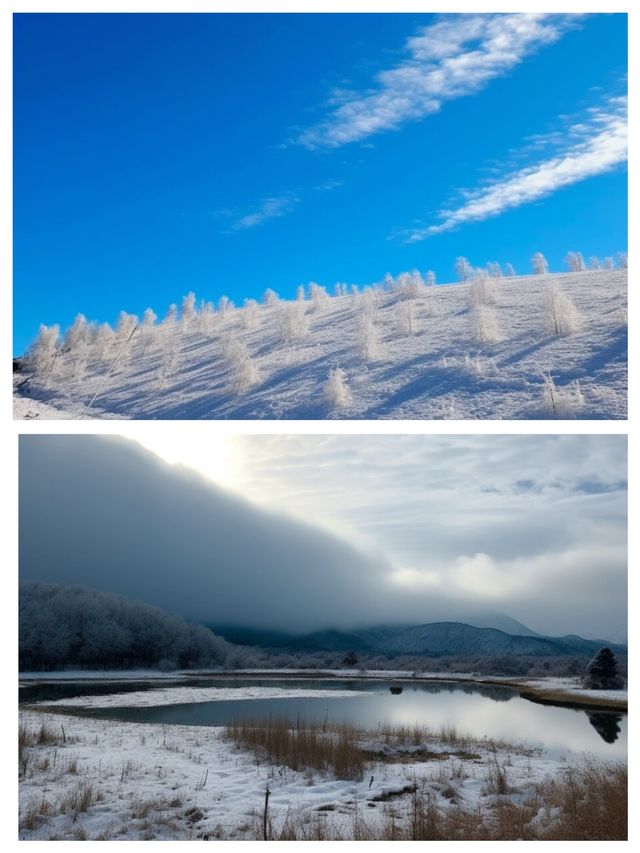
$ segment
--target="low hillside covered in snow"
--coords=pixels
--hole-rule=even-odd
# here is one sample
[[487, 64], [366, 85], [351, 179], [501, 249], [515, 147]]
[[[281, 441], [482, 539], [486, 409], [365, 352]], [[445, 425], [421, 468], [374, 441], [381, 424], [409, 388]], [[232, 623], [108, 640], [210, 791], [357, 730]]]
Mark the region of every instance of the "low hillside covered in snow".
[[215, 306], [187, 294], [179, 311], [174, 305], [161, 322], [150, 309], [139, 319], [123, 312], [115, 328], [88, 323], [81, 314], [61, 340], [57, 327], [42, 327], [34, 345], [16, 365], [14, 413], [17, 418], [118, 417], [140, 419], [453, 419], [626, 418], [627, 409], [627, 269], [609, 269], [505, 278], [480, 274], [454, 285], [432, 286], [417, 273], [407, 273], [363, 290], [337, 286], [335, 297], [316, 284], [300, 289], [296, 301], [281, 301], [273, 291], [266, 292], [263, 305], [248, 299], [240, 309], [224, 298]]

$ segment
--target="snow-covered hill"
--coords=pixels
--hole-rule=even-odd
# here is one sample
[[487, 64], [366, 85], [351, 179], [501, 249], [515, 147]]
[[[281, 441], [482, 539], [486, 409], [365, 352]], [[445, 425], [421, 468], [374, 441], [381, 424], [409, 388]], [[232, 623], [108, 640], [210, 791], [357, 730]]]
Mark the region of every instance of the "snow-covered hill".
[[282, 302], [222, 311], [189, 309], [185, 318], [172, 312], [164, 323], [139, 323], [124, 315], [115, 334], [106, 328], [77, 327], [63, 346], [45, 340], [37, 359], [23, 360], [22, 371], [16, 374], [15, 417], [108, 417], [162, 419], [389, 419], [439, 419], [626, 418], [627, 406], [627, 271], [616, 269], [563, 274], [479, 280], [448, 286], [375, 288], [361, 293], [294, 302]]

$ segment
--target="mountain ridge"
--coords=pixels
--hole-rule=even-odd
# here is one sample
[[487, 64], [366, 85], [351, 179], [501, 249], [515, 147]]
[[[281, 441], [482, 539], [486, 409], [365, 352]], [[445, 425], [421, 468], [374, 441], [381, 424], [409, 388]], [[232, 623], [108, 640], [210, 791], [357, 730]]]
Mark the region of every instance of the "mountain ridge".
[[399, 627], [381, 626], [348, 632], [331, 629], [300, 635], [294, 635], [276, 631], [262, 631], [222, 625], [211, 626], [219, 635], [231, 642], [241, 645], [256, 645], [281, 651], [322, 652], [352, 652], [364, 654], [383, 654], [398, 656], [403, 654], [433, 657], [460, 655], [490, 656], [495, 655], [540, 656], [592, 655], [606, 643], [618, 654], [626, 654], [627, 645], [583, 638], [576, 635], [554, 637], [535, 634], [513, 634], [493, 627], [480, 627], [457, 621], [440, 621], [419, 625]]

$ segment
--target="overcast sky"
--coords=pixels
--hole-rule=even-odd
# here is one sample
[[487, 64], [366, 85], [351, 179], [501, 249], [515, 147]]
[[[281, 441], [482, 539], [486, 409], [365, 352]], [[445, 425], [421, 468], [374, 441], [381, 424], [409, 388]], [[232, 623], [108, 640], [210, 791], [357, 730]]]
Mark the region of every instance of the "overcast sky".
[[299, 631], [397, 621], [418, 622], [465, 617], [476, 612], [504, 613], [543, 633], [626, 639], [626, 439], [621, 436], [214, 436], [200, 429], [185, 443], [178, 429], [151, 430], [147, 436], [135, 431], [153, 455], [132, 441], [85, 436], [23, 436], [21, 440], [21, 576], [90, 585], [141, 598], [196, 619]]

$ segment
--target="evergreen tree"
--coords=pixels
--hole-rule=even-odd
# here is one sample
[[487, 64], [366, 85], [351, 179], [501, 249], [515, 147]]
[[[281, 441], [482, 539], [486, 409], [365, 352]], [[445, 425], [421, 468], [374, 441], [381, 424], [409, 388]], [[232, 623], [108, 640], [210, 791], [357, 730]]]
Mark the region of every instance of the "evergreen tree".
[[622, 680], [619, 675], [617, 669], [617, 661], [611, 649], [607, 647], [603, 647], [596, 654], [590, 662], [587, 667], [584, 680], [585, 687], [592, 689], [620, 689], [622, 686]]

